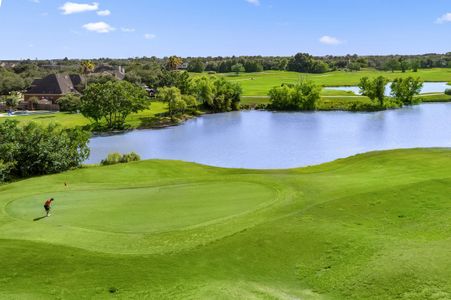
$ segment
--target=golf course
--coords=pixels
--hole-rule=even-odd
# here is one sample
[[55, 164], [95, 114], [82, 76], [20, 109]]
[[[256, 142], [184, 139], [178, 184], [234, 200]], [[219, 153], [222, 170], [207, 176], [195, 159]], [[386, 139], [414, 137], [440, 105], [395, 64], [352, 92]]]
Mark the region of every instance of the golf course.
[[[56, 175], [33, 178], [0, 186], [0, 299], [313, 299], [451, 299], [451, 199], [451, 149], [413, 149], [367, 153], [317, 166], [285, 170], [265, 170], [224, 169], [176, 161], [151, 160], [105, 167], [91, 166]], [[50, 197], [55, 198], [51, 217], [44, 218], [43, 202]]]

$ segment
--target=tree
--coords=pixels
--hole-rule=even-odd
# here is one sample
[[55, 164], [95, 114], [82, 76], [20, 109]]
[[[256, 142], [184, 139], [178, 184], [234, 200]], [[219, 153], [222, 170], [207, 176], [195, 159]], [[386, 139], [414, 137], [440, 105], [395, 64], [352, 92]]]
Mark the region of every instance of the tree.
[[79, 95], [74, 93], [70, 93], [66, 95], [65, 95], [57, 100], [57, 102], [60, 106], [60, 110], [63, 111], [74, 113], [80, 110], [81, 108], [81, 100]]
[[5, 98], [5, 103], [7, 107], [12, 108], [16, 108], [19, 103], [20, 100], [22, 96], [21, 93], [17, 92], [12, 92], [7, 96]]
[[204, 62], [200, 59], [195, 59], [191, 61], [190, 62], [188, 66], [188, 70], [189, 72], [200, 73], [204, 72], [205, 68], [206, 67]]
[[[180, 90], [176, 87], [164, 87], [159, 89], [158, 94], [159, 99], [163, 102], [167, 103], [170, 116], [172, 120], [174, 115], [178, 112], [183, 109], [183, 112], [185, 108], [186, 110], [186, 103], [182, 100], [182, 96]], [[184, 104], [181, 103], [183, 102]]]
[[0, 68], [0, 95], [7, 95], [11, 92], [16, 91], [21, 91], [26, 88], [26, 84], [22, 77], [14, 73], [9, 71], [2, 68]]
[[396, 69], [397, 71], [400, 67], [400, 65], [399, 61], [393, 58], [386, 62], [385, 67], [387, 70], [391, 70], [393, 73]]
[[217, 112], [222, 112], [234, 110], [238, 110], [242, 90], [239, 84], [227, 81], [223, 78], [202, 76], [196, 78], [191, 81], [190, 94], [194, 95], [199, 103], [200, 103], [207, 109]]
[[329, 71], [329, 66], [325, 62], [315, 59], [310, 55], [306, 53], [298, 53], [288, 62], [287, 69], [290, 71], [309, 73], [323, 73]]
[[381, 107], [384, 105], [385, 93], [386, 86], [388, 82], [388, 81], [385, 77], [381, 76], [378, 77], [372, 80], [367, 77], [365, 77], [361, 78], [359, 85], [358, 85], [360, 89], [361, 94], [368, 97], [373, 101], [377, 99]]
[[81, 98], [81, 104], [80, 111], [84, 116], [93, 120], [98, 125], [103, 118], [110, 129], [114, 128], [123, 129], [125, 124], [125, 120], [129, 114], [138, 112], [147, 108], [149, 105], [147, 92], [142, 88], [126, 81], [120, 81], [114, 82], [110, 81], [102, 84], [98, 83], [89, 85]]
[[280, 87], [275, 87], [269, 91], [270, 100], [271, 104], [270, 105], [272, 109], [281, 110], [306, 110], [310, 111], [316, 109], [317, 102], [319, 101], [320, 97], [321, 88], [317, 85], [311, 81], [304, 80], [299, 83], [295, 85], [284, 85]]
[[82, 61], [80, 64], [80, 73], [87, 75], [93, 72], [94, 72], [95, 68], [95, 64], [91, 61], [87, 60], [89, 61]]
[[59, 173], [70, 169], [79, 167], [89, 156], [89, 151], [88, 142], [90, 137], [90, 133], [79, 129], [67, 129], [63, 128], [59, 125], [53, 123], [45, 127], [33, 122], [21, 125], [15, 120], [7, 120], [0, 124], [0, 156], [2, 159], [0, 162], [0, 176], [3, 180], [7, 179], [18, 178], [40, 175]]
[[28, 100], [29, 105], [30, 103], [30, 109], [33, 110], [35, 109], [35, 104], [36, 106], [39, 102], [39, 99], [35, 96], [30, 97]]
[[264, 68], [263, 69], [263, 65], [258, 61], [254, 60], [247, 60], [244, 64], [245, 73], [246, 72], [250, 73], [255, 72], [262, 72]]
[[411, 65], [412, 71], [414, 72], [418, 72], [418, 67], [419, 69], [420, 64], [418, 60], [413, 60], [410, 65]]
[[408, 77], [404, 79], [402, 78], [398, 78], [393, 81], [391, 85], [391, 95], [395, 98], [401, 102], [406, 105], [410, 105], [414, 104], [414, 96], [420, 94], [421, 90], [423, 86], [423, 82], [418, 78]]
[[245, 72], [245, 69], [243, 65], [244, 64], [238, 63], [232, 66], [231, 67], [231, 71], [235, 73], [238, 76], [240, 72]]
[[181, 58], [176, 56], [170, 56], [167, 61], [167, 62], [166, 66], [167, 70], [177, 70], [177, 69], [183, 62]]
[[399, 61], [399, 66], [402, 72], [405, 73], [406, 71], [409, 67], [409, 62], [404, 58], [400, 58]]

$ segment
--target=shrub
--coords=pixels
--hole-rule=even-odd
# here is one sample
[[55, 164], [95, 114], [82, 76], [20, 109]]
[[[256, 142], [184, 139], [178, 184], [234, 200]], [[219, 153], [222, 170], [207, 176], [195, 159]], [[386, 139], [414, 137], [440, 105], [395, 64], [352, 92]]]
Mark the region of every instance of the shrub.
[[294, 85], [284, 85], [280, 87], [276, 87], [270, 90], [269, 93], [271, 103], [270, 106], [272, 109], [279, 110], [315, 110], [317, 106], [317, 103], [320, 99], [320, 94], [321, 88], [317, 85], [310, 81], [303, 81], [298, 84]]
[[91, 133], [77, 129], [64, 129], [60, 125], [52, 124], [46, 126], [42, 126], [32, 122], [22, 126], [15, 120], [8, 120], [0, 124], [0, 156], [2, 160], [0, 167], [1, 177], [5, 179], [20, 178], [33, 176], [59, 173], [70, 169], [79, 167], [89, 156], [89, 149], [88, 144]]
[[136, 161], [140, 161], [140, 156], [134, 152], [122, 155], [122, 154], [115, 152], [114, 153], [110, 153], [107, 157], [107, 158], [101, 161], [101, 165], [105, 166], [132, 162]]
[[446, 95], [451, 95], [451, 89], [446, 89], [445, 92]]

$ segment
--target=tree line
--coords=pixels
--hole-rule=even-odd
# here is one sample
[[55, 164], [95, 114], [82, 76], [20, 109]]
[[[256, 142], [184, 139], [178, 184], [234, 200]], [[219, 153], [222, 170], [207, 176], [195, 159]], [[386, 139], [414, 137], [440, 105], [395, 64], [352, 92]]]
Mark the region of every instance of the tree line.
[[[411, 77], [403, 78], [398, 78], [392, 81], [390, 86], [391, 90], [390, 98], [386, 96], [386, 88], [389, 80], [382, 76], [371, 79], [367, 77], [362, 77], [359, 84], [360, 92], [363, 96], [367, 96], [374, 104], [378, 109], [395, 108], [401, 107], [405, 105], [411, 105], [419, 103], [421, 99], [414, 96], [419, 95], [423, 86], [423, 82], [418, 78]], [[270, 99], [269, 109], [287, 111], [312, 111], [316, 109], [318, 103], [321, 98], [320, 94], [322, 87], [309, 80], [302, 80], [297, 84], [284, 84], [279, 87], [275, 87], [270, 90], [268, 94]]]

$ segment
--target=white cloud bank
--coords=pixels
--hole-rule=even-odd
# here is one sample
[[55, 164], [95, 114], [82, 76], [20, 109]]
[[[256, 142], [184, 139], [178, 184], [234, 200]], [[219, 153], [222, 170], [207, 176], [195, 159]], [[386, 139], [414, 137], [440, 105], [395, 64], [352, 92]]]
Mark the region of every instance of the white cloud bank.
[[451, 22], [451, 13], [447, 13], [437, 19], [436, 22], [436, 23], [441, 24], [449, 22]]
[[253, 5], [258, 6], [260, 5], [260, 1], [258, 0], [247, 0], [245, 1]]
[[124, 32], [128, 33], [135, 32], [136, 30], [135, 28], [131, 28], [123, 27], [122, 26], [121, 31]]
[[335, 37], [330, 36], [326, 35], [324, 36], [323, 36], [319, 39], [320, 43], [327, 45], [337, 45], [342, 43], [342, 41]]
[[115, 30], [115, 28], [104, 22], [98, 22], [94, 23], [90, 23], [83, 25], [83, 28], [89, 31], [100, 33], [108, 33]]
[[72, 14], [85, 12], [90, 11], [97, 11], [99, 8], [99, 3], [95, 2], [94, 2], [90, 4], [86, 4], [70, 2], [66, 2], [64, 5], [59, 8], [62, 12], [64, 15], [68, 15]]

